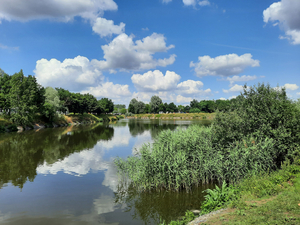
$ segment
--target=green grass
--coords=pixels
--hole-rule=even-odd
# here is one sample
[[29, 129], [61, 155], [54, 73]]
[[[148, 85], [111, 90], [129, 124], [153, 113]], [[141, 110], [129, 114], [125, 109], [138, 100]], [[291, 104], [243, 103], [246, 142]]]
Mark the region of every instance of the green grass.
[[229, 213], [213, 218], [204, 224], [283, 224], [300, 224], [300, 165], [292, 165], [290, 166], [286, 166], [281, 170], [269, 174], [264, 174], [260, 177], [254, 176], [248, 178], [244, 180], [238, 185], [236, 187], [239, 193], [239, 198], [229, 204], [232, 208]]
[[[203, 224], [211, 225], [216, 224], [226, 224], [230, 225], [241, 224], [296, 224], [300, 224], [300, 166], [294, 164], [290, 166], [287, 162], [280, 170], [273, 172], [262, 172], [261, 174], [249, 176], [233, 186], [228, 187], [223, 183], [222, 187], [212, 190], [208, 189], [207, 191], [206, 199], [202, 204], [201, 208], [202, 214], [222, 208], [228, 208], [224, 214], [217, 214], [204, 223]], [[193, 219], [180, 223], [177, 221], [173, 221], [168, 225], [175, 224], [186, 224]]]

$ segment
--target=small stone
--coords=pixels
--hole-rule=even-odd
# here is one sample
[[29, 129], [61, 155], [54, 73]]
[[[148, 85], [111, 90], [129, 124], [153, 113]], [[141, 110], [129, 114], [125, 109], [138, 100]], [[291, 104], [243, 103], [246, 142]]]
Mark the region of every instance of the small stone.
[[199, 215], [201, 211], [199, 210], [191, 210], [191, 213], [192, 211], [195, 215]]

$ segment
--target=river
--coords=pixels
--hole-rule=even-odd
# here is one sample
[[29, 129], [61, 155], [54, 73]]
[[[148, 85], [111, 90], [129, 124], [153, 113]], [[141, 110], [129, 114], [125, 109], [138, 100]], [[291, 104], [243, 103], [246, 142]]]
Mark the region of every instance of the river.
[[131, 188], [123, 188], [118, 184], [119, 180], [112, 160], [117, 156], [123, 158], [135, 154], [144, 143], [150, 142], [163, 130], [168, 129], [175, 130], [180, 127], [185, 128], [194, 123], [210, 124], [210, 121], [200, 120], [189, 121], [179, 120], [151, 120], [123, 119], [115, 123], [103, 125], [99, 124], [90, 125], [27, 131], [19, 133], [0, 134], [0, 224], [19, 225], [61, 225], [129, 225], [158, 224], [160, 220], [170, 221], [172, 219], [176, 219], [188, 209], [198, 209], [203, 199], [203, 190], [211, 188], [211, 184], [193, 189], [190, 193], [182, 192], [176, 193], [163, 191], [159, 192], [138, 192]]

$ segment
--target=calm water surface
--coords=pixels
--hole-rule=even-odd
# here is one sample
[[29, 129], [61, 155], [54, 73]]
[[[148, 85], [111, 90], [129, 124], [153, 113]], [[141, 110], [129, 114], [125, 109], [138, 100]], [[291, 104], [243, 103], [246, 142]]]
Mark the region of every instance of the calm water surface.
[[207, 185], [199, 188], [194, 188], [192, 193], [155, 192], [149, 193], [140, 193], [131, 188], [127, 189], [120, 188], [116, 171], [112, 160], [117, 156], [125, 158], [137, 152], [144, 143], [152, 141], [160, 131], [167, 129], [175, 130], [179, 127], [187, 128], [191, 123], [202, 123], [209, 124], [209, 121], [201, 121], [147, 120], [123, 119], [114, 124], [82, 126], [48, 129], [18, 133], [0, 135], [0, 224], [28, 225], [39, 224], [48, 225], [52, 224], [65, 225], [119, 225], [158, 224], [161, 219], [168, 221], [176, 219], [188, 209], [199, 208], [203, 197], [202, 190], [211, 187]]

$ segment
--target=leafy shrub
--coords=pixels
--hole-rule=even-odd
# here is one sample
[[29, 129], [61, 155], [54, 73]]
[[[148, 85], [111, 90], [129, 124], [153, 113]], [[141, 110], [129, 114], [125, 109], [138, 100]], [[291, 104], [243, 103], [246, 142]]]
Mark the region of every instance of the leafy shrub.
[[244, 137], [251, 134], [255, 137], [268, 137], [274, 139], [274, 145], [275, 161], [278, 168], [287, 157], [292, 160], [299, 154], [300, 134], [300, 112], [292, 102], [288, 100], [284, 87], [280, 90], [275, 90], [268, 85], [258, 84], [258, 86], [248, 87], [244, 86], [244, 93], [237, 97], [236, 103], [232, 105], [232, 110], [228, 113], [218, 112], [213, 123], [214, 145], [225, 148], [235, 141], [239, 141]]
[[[185, 216], [183, 216], [181, 220], [173, 221], [172, 221], [167, 225], [184, 225], [191, 221], [195, 219], [195, 217], [194, 213], [188, 210], [187, 212], [186, 210]], [[164, 222], [161, 224], [159, 225], [166, 225], [166, 223]]]
[[205, 195], [205, 201], [202, 203], [201, 208], [201, 214], [205, 214], [217, 209], [221, 208], [223, 206], [235, 197], [234, 190], [232, 186], [227, 186], [226, 182], [224, 180], [220, 189], [216, 184], [215, 189], [208, 189], [202, 192], [207, 192], [207, 195]]
[[200, 109], [196, 108], [192, 108], [192, 110], [191, 108], [189, 112], [192, 113], [200, 113], [202, 111]]

